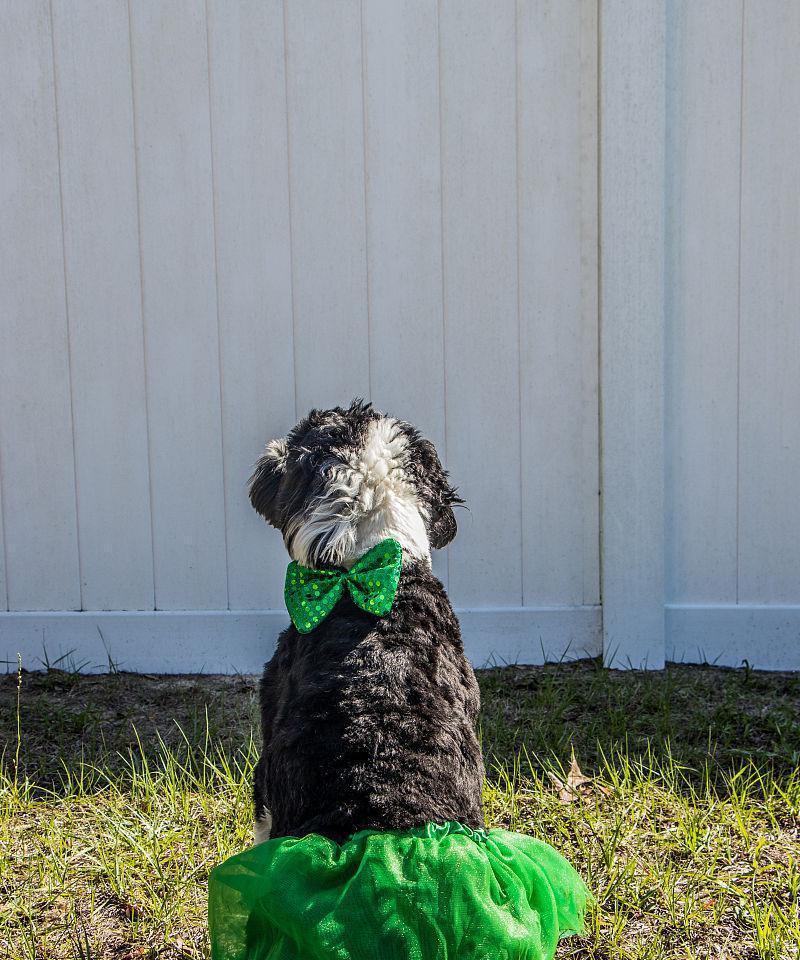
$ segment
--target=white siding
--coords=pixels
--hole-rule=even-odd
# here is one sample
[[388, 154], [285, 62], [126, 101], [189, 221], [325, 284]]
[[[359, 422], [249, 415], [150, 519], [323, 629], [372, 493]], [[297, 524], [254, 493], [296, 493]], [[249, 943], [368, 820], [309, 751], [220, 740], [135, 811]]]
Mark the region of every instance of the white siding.
[[137, 0], [130, 5], [134, 114], [139, 196], [140, 236], [149, 432], [156, 609], [218, 609], [227, 607], [226, 535], [224, 510], [218, 330], [208, 68], [208, 46], [204, 4], [198, 0], [179, 0], [165, 5], [159, 0]]
[[462, 616], [469, 652], [477, 661], [599, 653], [603, 594], [607, 660], [654, 666], [664, 657], [800, 668], [800, 126], [800, 7], [790, 2], [531, 0], [174, 0], [0, 0], [0, 609], [0, 660], [75, 652], [76, 661], [105, 662], [104, 638], [118, 664], [141, 669], [253, 669], [268, 654], [282, 611], [283, 546], [248, 506], [245, 482], [265, 440], [284, 433], [308, 408], [363, 397], [417, 424], [437, 445], [468, 504], [455, 544], [434, 562]]
[[59, 138], [70, 355], [81, 570], [82, 606], [87, 609], [152, 609], [154, 601], [153, 556], [150, 521], [149, 467], [139, 264], [139, 239], [127, 3], [122, 0], [57, 0], [52, 4], [55, 81]]
[[703, 659], [777, 667], [800, 667], [800, 380], [800, 132], [800, 5], [791, 2], [729, 3], [724, 0], [689, 0], [669, 6], [667, 56], [667, 400], [666, 423], [667, 481], [667, 654], [679, 659]]
[[664, 231], [664, 8], [660, 0], [645, 0], [634, 7], [622, 0], [605, 0], [601, 8], [601, 108], [600, 167], [601, 215], [600, 238], [602, 270], [600, 348], [602, 404], [603, 568], [604, 658], [608, 665], [658, 668], [664, 663], [664, 379], [663, 375]]
[[593, 3], [565, 3], [557, 0], [518, 3], [517, 87], [518, 91], [520, 387], [523, 599], [526, 605], [599, 603], [597, 395], [598, 356], [597, 285], [597, 9]]
[[8, 607], [12, 609], [73, 610], [81, 608], [68, 326], [65, 293], [60, 174], [50, 10], [48, 1], [23, 3], [6, 0], [0, 14], [2, 53], [0, 57], [0, 134], [2, 141], [0, 188], [0, 294], [2, 301], [0, 332], [0, 458]]
[[[265, 440], [284, 433], [306, 409], [363, 396], [416, 424], [435, 441], [468, 503], [458, 540], [434, 564], [465, 616], [465, 633], [475, 656], [528, 659], [598, 651], [596, 132], [596, 2], [503, 2], [500, 6], [433, 0], [239, 2], [54, 0], [52, 25], [47, 4], [10, 7], [2, 41], [4, 153], [3, 422], [0, 446], [8, 607], [32, 613], [3, 623], [5, 640], [35, 656], [45, 633], [59, 649], [95, 649], [101, 632], [119, 662], [146, 668], [236, 667], [236, 658], [207, 646], [205, 631], [229, 610], [251, 643], [262, 611], [271, 630], [281, 620], [284, 549], [248, 505], [245, 482]], [[179, 610], [199, 631], [195, 653], [168, 638], [179, 618]], [[86, 610], [74, 618], [36, 612]], [[258, 645], [248, 667], [266, 654]]]
[[797, 603], [800, 592], [800, 3], [746, 4], [745, 9], [743, 65], [744, 93], [742, 111], [739, 413], [739, 508], [738, 601], [746, 603]]
[[347, 401], [353, 396], [368, 396], [370, 382], [365, 209], [364, 122], [360, 4], [358, 0], [287, 2], [286, 7], [286, 36], [290, 201], [291, 205], [296, 401], [299, 416], [313, 407], [324, 407]]
[[295, 420], [291, 268], [283, 6], [280, 0], [254, 0], [233, 4], [225, 0], [213, 0], [208, 7], [209, 58], [216, 237], [216, 265], [220, 342], [223, 454], [227, 543], [229, 606], [233, 609], [279, 608], [282, 604], [282, 581], [272, 573], [283, 566], [285, 551], [280, 537], [270, 535], [251, 507], [245, 490], [249, 466], [266, 439], [283, 434]]
[[667, 342], [666, 353], [668, 417], [666, 431], [667, 509], [667, 597], [688, 603], [737, 602], [737, 368], [738, 358], [740, 121], [741, 101], [741, 4], [722, 0], [715, 2], [687, 0], [676, 5], [669, 23], [667, 70], [667, 201], [668, 235], [667, 266], [670, 280], [666, 289]]
[[456, 605], [522, 605], [519, 365], [516, 122], [516, 24], [514, 0], [504, 0], [488, 5], [479, 0], [443, 0], [439, 11], [443, 182], [442, 187], [445, 338], [448, 464], [472, 512], [461, 516], [460, 532], [449, 551], [449, 592]]

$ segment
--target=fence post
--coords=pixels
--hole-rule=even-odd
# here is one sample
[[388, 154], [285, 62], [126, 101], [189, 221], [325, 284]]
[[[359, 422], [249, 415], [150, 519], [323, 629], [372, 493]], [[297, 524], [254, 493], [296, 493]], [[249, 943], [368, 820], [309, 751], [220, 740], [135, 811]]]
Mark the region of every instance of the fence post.
[[604, 661], [609, 667], [663, 668], [665, 652], [664, 570], [664, 340], [665, 63], [666, 19], [665, 0], [601, 0], [599, 37], [600, 207], [600, 384], [602, 513], [601, 518], [601, 561]]

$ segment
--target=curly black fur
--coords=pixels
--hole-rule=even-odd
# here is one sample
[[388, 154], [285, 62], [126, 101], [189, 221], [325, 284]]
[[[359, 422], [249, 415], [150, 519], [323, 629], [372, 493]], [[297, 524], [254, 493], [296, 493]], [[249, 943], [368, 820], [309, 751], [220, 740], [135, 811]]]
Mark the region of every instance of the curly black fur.
[[261, 685], [263, 752], [255, 782], [256, 810], [271, 810], [273, 836], [319, 833], [339, 841], [364, 828], [397, 829], [454, 819], [472, 827], [484, 826], [480, 803], [484, 764], [474, 730], [480, 698], [474, 674], [463, 653], [458, 623], [440, 582], [419, 563], [403, 571], [392, 612], [380, 619], [360, 610], [346, 597], [331, 616], [310, 634], [301, 634], [292, 626], [280, 636], [276, 653], [265, 669]]

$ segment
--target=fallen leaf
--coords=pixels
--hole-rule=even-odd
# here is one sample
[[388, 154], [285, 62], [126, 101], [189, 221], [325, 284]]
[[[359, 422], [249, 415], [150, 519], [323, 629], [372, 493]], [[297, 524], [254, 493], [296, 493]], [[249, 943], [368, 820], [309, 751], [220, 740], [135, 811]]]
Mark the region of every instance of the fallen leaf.
[[599, 784], [591, 777], [586, 776], [580, 768], [573, 749], [570, 766], [565, 781], [548, 770], [548, 775], [558, 791], [559, 800], [563, 805], [577, 802], [590, 803], [593, 796], [597, 794], [608, 795], [610, 792], [609, 788]]

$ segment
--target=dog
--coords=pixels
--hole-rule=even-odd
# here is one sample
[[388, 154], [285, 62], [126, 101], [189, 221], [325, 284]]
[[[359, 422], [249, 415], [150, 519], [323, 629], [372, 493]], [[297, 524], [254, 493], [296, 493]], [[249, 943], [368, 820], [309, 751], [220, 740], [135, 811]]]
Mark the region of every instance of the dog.
[[249, 497], [256, 512], [281, 533], [289, 556], [304, 568], [348, 570], [373, 547], [391, 538], [403, 549], [399, 583], [390, 611], [381, 617], [363, 610], [345, 590], [329, 615], [307, 633], [291, 624], [278, 638], [275, 654], [266, 665], [260, 685], [262, 749], [254, 777], [255, 841], [318, 834], [340, 844], [361, 830], [402, 830], [430, 823], [456, 821], [478, 831], [485, 828], [480, 799], [485, 769], [475, 730], [480, 701], [475, 675], [464, 653], [459, 624], [441, 582], [431, 573], [431, 550], [445, 547], [458, 531], [453, 508], [463, 502], [449, 480], [433, 444], [408, 423], [379, 412], [358, 398], [348, 407], [311, 411], [286, 437], [269, 442], [250, 479]]

